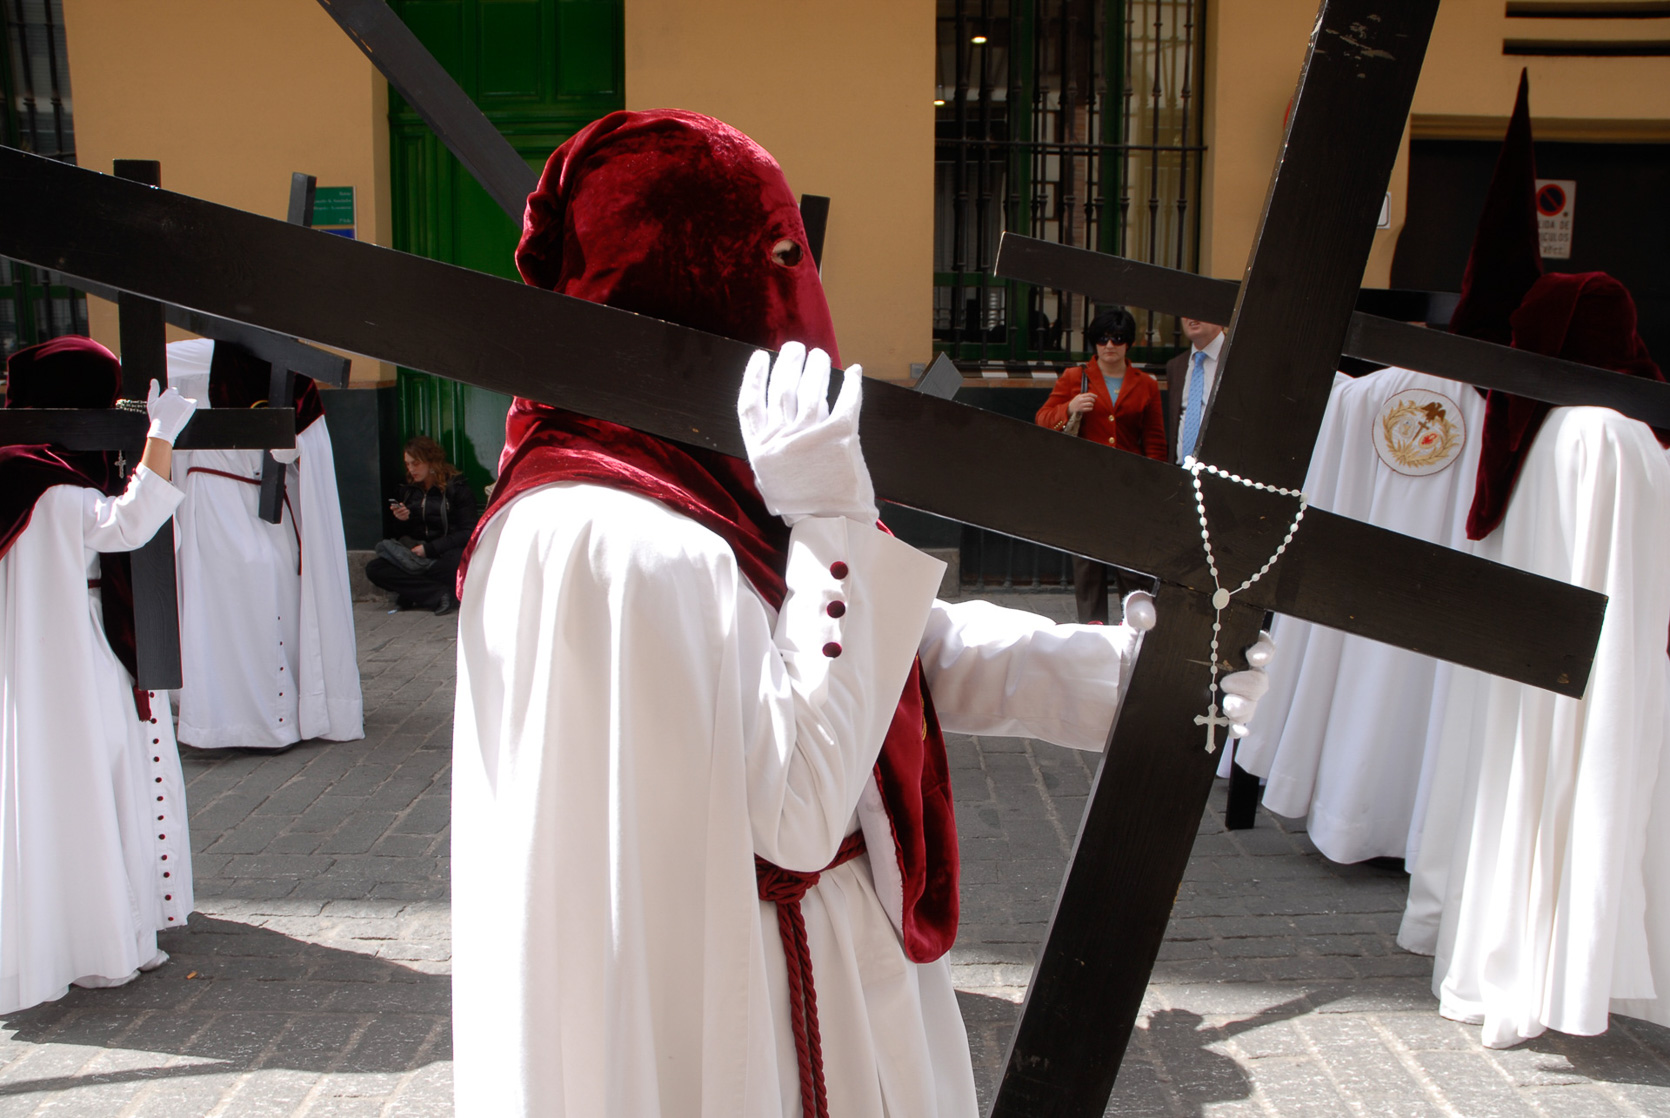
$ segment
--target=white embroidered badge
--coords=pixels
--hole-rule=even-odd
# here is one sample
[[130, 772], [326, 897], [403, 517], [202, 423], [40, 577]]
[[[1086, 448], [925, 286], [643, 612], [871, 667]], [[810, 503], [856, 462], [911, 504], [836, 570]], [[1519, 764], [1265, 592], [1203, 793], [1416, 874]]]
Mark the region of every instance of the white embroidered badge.
[[1371, 425], [1371, 435], [1376, 453], [1389, 468], [1400, 474], [1417, 477], [1429, 476], [1443, 471], [1459, 457], [1466, 440], [1465, 423], [1457, 403], [1441, 393], [1411, 388], [1394, 394], [1383, 404], [1376, 422]]

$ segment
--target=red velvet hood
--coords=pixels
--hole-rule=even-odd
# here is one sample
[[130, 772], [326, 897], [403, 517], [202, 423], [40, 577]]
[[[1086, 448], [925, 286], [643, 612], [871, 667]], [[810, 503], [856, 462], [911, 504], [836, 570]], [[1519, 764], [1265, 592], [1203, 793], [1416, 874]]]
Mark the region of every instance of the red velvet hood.
[[[678, 110], [612, 113], [581, 130], [553, 153], [528, 204], [515, 263], [527, 283], [777, 350], [791, 340], [822, 348], [839, 364], [831, 318], [792, 191], [771, 156], [744, 134], [712, 118]], [[516, 495], [555, 481], [581, 480], [644, 494], [701, 523], [727, 541], [752, 585], [774, 608], [783, 601], [788, 529], [766, 510], [747, 463], [520, 398], [512, 402], [494, 497], [466, 548], [456, 584], [461, 595], [471, 556], [485, 526]], [[918, 667], [907, 682], [877, 765], [877, 778], [891, 819], [901, 878], [904, 946], [911, 959], [930, 962], [950, 949], [958, 922], [958, 852], [943, 740]]]
[[[528, 284], [708, 331], [773, 350], [792, 340], [824, 349], [839, 366], [834, 330], [817, 270], [811, 259], [797, 202], [774, 159], [748, 136], [715, 119], [678, 109], [612, 113], [588, 125], [553, 153], [527, 206], [515, 264]], [[794, 243], [781, 258], [773, 251], [784, 239]]]
[[[89, 337], [63, 336], [18, 351], [8, 359], [6, 408], [69, 408], [108, 409], [115, 406], [121, 383], [121, 365], [112, 352]], [[47, 488], [65, 483], [109, 493], [118, 491], [122, 482], [111, 455], [101, 452], [73, 452], [52, 444], [0, 446], [0, 556], [5, 554], [29, 523], [35, 502]]]
[[[7, 408], [112, 408], [121, 388], [121, 363], [107, 348], [87, 337], [63, 336], [18, 351], [7, 361]], [[35, 504], [48, 487], [63, 485], [95, 489], [110, 496], [120, 492], [125, 483], [112, 455], [104, 452], [78, 452], [47, 444], [0, 446], [0, 556], [4, 556], [29, 524]], [[126, 553], [101, 556], [103, 615], [107, 641], [130, 674], [135, 674], [136, 658], [130, 570]], [[141, 717], [150, 717], [144, 695], [135, 691]]]
[[[1637, 332], [1637, 310], [1628, 290], [1605, 272], [1550, 273], [1537, 280], [1511, 318], [1513, 347], [1662, 382], [1664, 378]], [[1474, 497], [1467, 524], [1469, 539], [1483, 539], [1501, 523], [1531, 444], [1552, 406], [1546, 403], [1495, 391], [1489, 393]], [[1654, 429], [1662, 444], [1670, 445], [1670, 434]]]

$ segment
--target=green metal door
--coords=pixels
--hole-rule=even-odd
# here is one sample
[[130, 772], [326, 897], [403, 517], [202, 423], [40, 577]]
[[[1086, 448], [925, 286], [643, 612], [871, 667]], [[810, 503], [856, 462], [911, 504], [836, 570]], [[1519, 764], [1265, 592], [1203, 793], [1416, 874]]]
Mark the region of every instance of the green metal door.
[[[390, 0], [392, 7], [530, 165], [538, 168], [556, 146], [590, 121], [624, 106], [623, 0]], [[390, 90], [391, 176], [395, 248], [512, 279], [517, 278], [513, 257], [520, 230], [453, 157], [409, 106]], [[401, 368], [398, 387], [400, 438], [424, 433], [437, 439], [478, 490], [495, 475], [509, 397]]]

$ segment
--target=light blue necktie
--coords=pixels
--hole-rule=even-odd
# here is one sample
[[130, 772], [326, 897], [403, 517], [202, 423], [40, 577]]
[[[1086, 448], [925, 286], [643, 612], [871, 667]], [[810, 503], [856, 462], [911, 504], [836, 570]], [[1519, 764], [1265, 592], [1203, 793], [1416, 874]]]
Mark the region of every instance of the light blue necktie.
[[1193, 356], [1193, 366], [1188, 381], [1187, 397], [1183, 419], [1179, 458], [1193, 454], [1199, 437], [1204, 401], [1204, 363], [1207, 355], [1202, 351], [1196, 351]]

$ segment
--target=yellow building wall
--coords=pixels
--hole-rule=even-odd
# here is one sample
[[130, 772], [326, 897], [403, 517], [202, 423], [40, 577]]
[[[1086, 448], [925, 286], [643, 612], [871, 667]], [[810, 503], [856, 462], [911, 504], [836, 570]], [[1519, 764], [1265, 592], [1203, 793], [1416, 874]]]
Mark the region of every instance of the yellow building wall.
[[[160, 159], [163, 188], [280, 219], [286, 215], [290, 174], [299, 171], [315, 175], [321, 185], [355, 186], [357, 238], [388, 245], [390, 221], [386, 82], [314, 0], [142, 0], [64, 0], [79, 166], [108, 173], [115, 158]], [[107, 345], [118, 346], [115, 307], [101, 300], [88, 299], [92, 333]], [[356, 385], [393, 380], [392, 367], [355, 357], [352, 375]]]
[[793, 0], [625, 0], [625, 85], [628, 109], [681, 108], [713, 115], [747, 133], [774, 155], [793, 190], [832, 198], [822, 270], [843, 360], [861, 363], [867, 374], [893, 380], [908, 377], [910, 363], [931, 360], [935, 6], [932, 0], [849, 0], [835, 5]]
[[[1521, 67], [1529, 70], [1534, 135], [1546, 140], [1670, 140], [1670, 58], [1512, 57], [1501, 53], [1504, 39], [1660, 39], [1670, 36], [1670, 20], [1561, 20], [1506, 18], [1503, 0], [1447, 0], [1441, 5], [1412, 108], [1411, 122], [1389, 185], [1391, 227], [1378, 232], [1363, 283], [1385, 287], [1405, 214], [1409, 136], [1499, 139], [1511, 112]], [[1218, 0], [1210, 6], [1205, 124], [1208, 153], [1203, 169], [1202, 272], [1235, 279], [1243, 274], [1256, 233], [1266, 189], [1280, 146], [1285, 111], [1294, 92], [1318, 6], [1315, 0]]]

